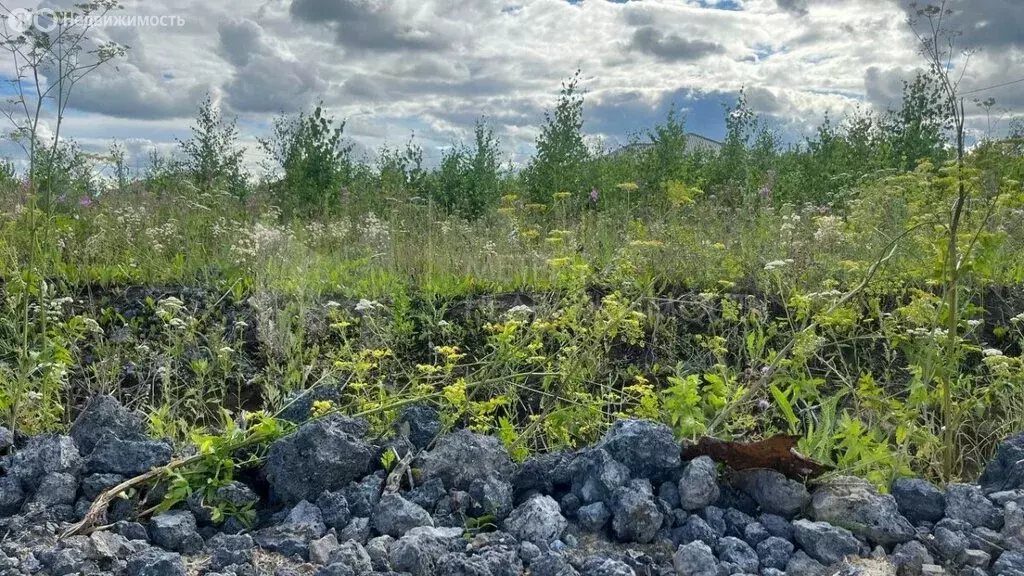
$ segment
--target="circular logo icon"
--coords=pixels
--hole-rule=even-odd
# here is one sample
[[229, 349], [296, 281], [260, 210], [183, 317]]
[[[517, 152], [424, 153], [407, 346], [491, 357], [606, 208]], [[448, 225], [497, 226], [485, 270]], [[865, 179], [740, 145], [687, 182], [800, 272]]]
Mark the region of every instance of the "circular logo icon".
[[22, 33], [26, 31], [32, 26], [34, 18], [33, 14], [29, 9], [18, 8], [10, 11], [8, 18], [8, 24], [15, 33]]
[[56, 29], [59, 24], [56, 13], [52, 10], [47, 8], [43, 8], [35, 12], [32, 22], [32, 25], [40, 31], [46, 33], [50, 32]]

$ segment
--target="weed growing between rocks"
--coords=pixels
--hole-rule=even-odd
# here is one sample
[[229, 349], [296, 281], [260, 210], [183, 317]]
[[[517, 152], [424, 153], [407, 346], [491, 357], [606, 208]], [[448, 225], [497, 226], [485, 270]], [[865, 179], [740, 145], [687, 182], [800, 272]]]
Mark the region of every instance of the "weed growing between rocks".
[[[419, 404], [403, 409], [402, 425], [378, 437], [365, 421], [334, 414], [300, 425], [294, 432], [266, 441], [266, 458], [254, 459], [208, 490], [193, 490], [182, 500], [174, 492], [175, 483], [188, 466], [122, 490], [97, 526], [71, 526], [104, 491], [132, 476], [175, 461], [169, 444], [145, 438], [142, 420], [108, 397], [96, 397], [66, 436], [42, 435], [17, 441], [5, 434], [0, 517], [8, 535], [0, 545], [3, 574], [127, 574], [131, 575], [236, 574], [318, 574], [568, 575], [867, 574], [1017, 574], [1024, 570], [1024, 486], [1021, 482], [1022, 436], [1005, 441], [978, 484], [950, 484], [944, 491], [921, 479], [898, 479], [884, 496], [866, 480], [844, 476], [827, 477], [809, 486], [770, 469], [731, 470], [704, 456], [685, 462], [670, 428], [648, 420], [620, 420], [597, 443], [579, 450], [548, 453], [515, 464], [499, 439], [466, 430], [441, 434], [440, 414]], [[386, 469], [379, 458], [391, 449], [410, 467]], [[174, 506], [143, 510], [162, 498]]]

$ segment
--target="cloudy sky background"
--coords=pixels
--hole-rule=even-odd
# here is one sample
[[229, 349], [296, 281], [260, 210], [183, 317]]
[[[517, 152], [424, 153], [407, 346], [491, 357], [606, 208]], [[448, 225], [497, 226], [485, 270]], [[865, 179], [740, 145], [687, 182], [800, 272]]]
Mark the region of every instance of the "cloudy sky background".
[[[475, 119], [484, 115], [495, 127], [509, 158], [523, 163], [532, 151], [544, 111], [554, 104], [560, 82], [580, 68], [586, 96], [585, 131], [613, 147], [663, 118], [672, 103], [686, 112], [688, 130], [717, 139], [724, 135], [722, 104], [734, 101], [743, 86], [754, 109], [769, 118], [789, 142], [811, 133], [826, 112], [838, 118], [857, 109], [883, 110], [899, 101], [901, 82], [923, 66], [915, 40], [906, 23], [906, 2], [895, 0], [125, 0], [122, 15], [180, 16], [185, 25], [165, 27], [106, 27], [98, 33], [131, 47], [125, 60], [97, 71], [75, 89], [65, 133], [89, 150], [102, 151], [117, 138], [141, 164], [150, 149], [173, 153], [176, 138], [184, 138], [202, 96], [210, 91], [228, 114], [238, 117], [252, 165], [259, 160], [254, 138], [266, 134], [274, 115], [307, 109], [321, 99], [334, 115], [347, 120], [346, 133], [366, 155], [384, 145], [403, 146], [413, 131], [430, 164], [454, 141], [469, 138]], [[962, 43], [975, 50], [961, 87], [966, 92], [1024, 78], [1024, 3], [1020, 0], [953, 0], [951, 26], [963, 31]], [[992, 116], [995, 131], [1005, 130], [1010, 116], [1024, 113], [1024, 82], [970, 95], [997, 100]], [[982, 136], [990, 123], [982, 109], [969, 104], [973, 134]], [[7, 1], [8, 9], [55, 6], [55, 2]], [[10, 78], [11, 62], [3, 61], [0, 73]]]

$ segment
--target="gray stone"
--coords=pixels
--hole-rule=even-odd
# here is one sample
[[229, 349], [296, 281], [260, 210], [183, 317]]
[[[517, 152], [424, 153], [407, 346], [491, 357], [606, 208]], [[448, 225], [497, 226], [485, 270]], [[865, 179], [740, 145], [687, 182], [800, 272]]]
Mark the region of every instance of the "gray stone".
[[341, 492], [332, 492], [328, 491], [322, 493], [316, 500], [317, 506], [321, 511], [323, 521], [328, 528], [332, 528], [336, 530], [342, 530], [348, 524], [352, 517], [347, 500]]
[[897, 545], [890, 559], [892, 563], [896, 568], [898, 576], [921, 576], [923, 566], [927, 564], [933, 564], [934, 560], [924, 545], [915, 540], [909, 542]]
[[513, 510], [505, 522], [505, 530], [521, 541], [529, 541], [543, 548], [561, 537], [568, 525], [567, 521], [561, 514], [558, 503], [549, 496], [538, 496], [531, 498]]
[[650, 543], [655, 537], [663, 524], [664, 518], [653, 496], [649, 482], [634, 480], [626, 486], [621, 487], [614, 492], [611, 500], [612, 528], [614, 535], [619, 541], [626, 542]]
[[851, 555], [857, 555], [860, 549], [860, 544], [850, 531], [824, 522], [812, 522], [804, 519], [793, 522], [795, 542], [811, 557], [824, 565], [832, 565]]
[[591, 557], [584, 562], [581, 573], [582, 576], [636, 576], [635, 571], [628, 565], [621, 561], [608, 558], [598, 557]]
[[1024, 508], [1011, 500], [1003, 507], [1004, 523], [1001, 534], [1004, 543], [1008, 548], [1018, 550], [1024, 550]]
[[978, 486], [963, 484], [952, 484], [947, 487], [946, 496], [946, 517], [953, 519], [962, 520], [969, 523], [974, 527], [984, 527], [994, 530], [1001, 530], [1003, 523], [1003, 515], [984, 495], [983, 491]]
[[386, 534], [396, 538], [400, 537], [413, 528], [425, 526], [433, 527], [433, 521], [429, 513], [421, 507], [406, 500], [398, 494], [388, 493], [382, 496], [372, 518], [374, 528], [381, 534]]
[[673, 557], [673, 566], [677, 576], [717, 576], [718, 570], [718, 564], [715, 556], [709, 546], [702, 542], [698, 541], [679, 546]]
[[530, 572], [531, 576], [578, 576], [578, 572], [568, 561], [564, 555], [554, 552], [544, 553], [530, 564]]
[[371, 561], [372, 570], [379, 572], [387, 572], [391, 570], [391, 564], [389, 556], [389, 552], [392, 546], [397, 541], [393, 538], [385, 535], [374, 538], [368, 541], [365, 547], [367, 554]]
[[420, 506], [429, 511], [435, 510], [437, 503], [446, 496], [446, 492], [443, 482], [438, 478], [429, 480], [409, 491], [404, 496], [406, 499]]
[[320, 508], [310, 502], [303, 500], [294, 506], [289, 512], [284, 522], [285, 525], [294, 527], [304, 532], [309, 534], [311, 538], [318, 538], [324, 534], [327, 530]]
[[809, 556], [802, 550], [794, 553], [786, 567], [785, 572], [786, 576], [822, 576], [827, 573], [824, 565]]
[[81, 454], [87, 455], [91, 453], [99, 442], [108, 434], [120, 440], [143, 441], [148, 440], [142, 418], [124, 407], [112, 396], [100, 395], [92, 398], [84, 410], [78, 417], [69, 432], [69, 436], [74, 440]]
[[204, 543], [196, 530], [196, 521], [194, 516], [191, 512], [184, 510], [172, 510], [153, 517], [149, 524], [149, 532], [150, 540], [156, 545], [167, 550], [188, 554], [192, 554], [203, 548]]
[[724, 510], [713, 506], [710, 506], [700, 511], [699, 514], [715, 532], [720, 537], [726, 536], [728, 529], [728, 525], [725, 519], [725, 515]]
[[991, 562], [991, 555], [983, 550], [969, 549], [965, 551], [963, 558], [963, 563], [967, 566], [978, 567], [986, 570]]
[[457, 554], [449, 554], [443, 557], [439, 565], [439, 575], [444, 576], [519, 576], [523, 570], [523, 565], [514, 548], [498, 546], [485, 549], [473, 555]]
[[630, 478], [629, 468], [613, 459], [606, 451], [599, 449], [588, 449], [580, 452], [573, 460], [569, 466], [572, 476], [572, 492], [585, 504], [609, 500], [614, 491], [628, 482]]
[[723, 516], [726, 526], [726, 535], [738, 538], [743, 539], [745, 532], [747, 526], [755, 522], [753, 518], [746, 514], [736, 509], [729, 508], [723, 510]]
[[711, 505], [718, 500], [720, 493], [717, 478], [717, 468], [713, 460], [706, 456], [702, 456], [689, 462], [683, 470], [682, 475], [678, 483], [678, 489], [681, 508], [688, 511], [695, 511]]
[[972, 530], [966, 534], [970, 548], [979, 549], [984, 550], [994, 557], [1003, 551], [1005, 547], [1000, 534], [988, 528], [980, 527]]
[[398, 430], [400, 434], [408, 438], [411, 443], [418, 449], [425, 449], [442, 430], [442, 424], [437, 410], [427, 405], [411, 405], [404, 410], [398, 424]]
[[555, 452], [532, 456], [523, 463], [515, 474], [512, 481], [515, 498], [519, 500], [529, 493], [542, 493], [549, 494], [554, 492], [556, 486], [570, 484], [572, 480], [569, 466], [575, 455], [563, 452]]
[[74, 441], [68, 436], [43, 435], [30, 438], [23, 447], [14, 454], [8, 469], [8, 474], [20, 480], [22, 487], [27, 490], [34, 490], [45, 476], [55, 473], [77, 473], [82, 465], [82, 460]]
[[991, 573], [996, 576], [1024, 576], [1024, 552], [1018, 551], [1007, 551], [1000, 555], [992, 567]]
[[210, 553], [210, 569], [217, 570], [222, 570], [234, 565], [252, 564], [253, 560], [255, 543], [249, 535], [233, 535], [217, 534], [210, 539], [208, 546]]
[[25, 494], [22, 488], [21, 483], [17, 478], [10, 476], [0, 477], [0, 516], [7, 517], [11, 516], [19, 512], [25, 499]]
[[915, 525], [924, 522], [934, 523], [942, 519], [945, 513], [945, 496], [940, 490], [930, 483], [924, 480], [915, 478], [902, 478], [896, 480], [891, 486], [891, 493], [897, 502], [899, 512]]
[[411, 530], [393, 544], [390, 550], [390, 563], [394, 570], [401, 572], [406, 572], [414, 576], [436, 576], [439, 561], [451, 548], [458, 546], [463, 530], [448, 528], [434, 528], [424, 527]]
[[217, 501], [234, 507], [240, 509], [254, 505], [258, 502], [260, 498], [253, 490], [243, 483], [236, 481], [232, 481], [227, 484], [216, 489], [215, 493]]
[[371, 535], [370, 519], [357, 517], [352, 519], [346, 527], [338, 533], [339, 541], [347, 541], [351, 540], [361, 543], [366, 543], [369, 539]]
[[354, 570], [347, 565], [340, 563], [324, 566], [318, 569], [314, 572], [314, 576], [355, 576], [356, 574]]
[[590, 532], [601, 532], [607, 524], [612, 514], [611, 512], [603, 502], [595, 502], [595, 503], [580, 507], [576, 514], [577, 521], [581, 529]]
[[100, 439], [86, 461], [85, 470], [90, 473], [110, 473], [122, 475], [126, 477], [134, 477], [166, 464], [172, 459], [172, 448], [168, 443], [148, 440], [122, 440], [110, 434]]
[[363, 575], [373, 572], [372, 560], [366, 549], [358, 542], [349, 540], [341, 543], [329, 553], [329, 564], [342, 564], [351, 568], [356, 575]]
[[352, 482], [342, 490], [352, 516], [359, 517], [367, 517], [371, 516], [379, 501], [382, 493], [385, 481], [383, 474], [374, 474], [355, 482]]
[[330, 563], [331, 553], [340, 546], [336, 535], [332, 533], [325, 536], [319, 539], [310, 541], [308, 548], [308, 554], [310, 562], [321, 565], [326, 565]]
[[753, 547], [755, 547], [761, 542], [772, 536], [771, 535], [760, 522], [752, 522], [744, 528], [743, 540]]
[[131, 558], [127, 564], [127, 570], [128, 576], [186, 576], [185, 567], [180, 554], [167, 552], [154, 549], [150, 549]]
[[763, 514], [758, 518], [758, 522], [763, 525], [768, 533], [772, 536], [778, 537], [788, 541], [792, 541], [793, 528], [790, 522], [781, 516], [769, 514]]
[[5, 427], [0, 426], [0, 453], [7, 453], [14, 446], [15, 436], [13, 432]]
[[86, 476], [82, 479], [80, 488], [83, 496], [91, 502], [103, 492], [120, 484], [126, 480], [124, 476], [116, 474], [103, 473], [105, 474], [94, 474]]
[[757, 544], [757, 553], [761, 566], [765, 568], [781, 570], [785, 570], [788, 563], [794, 552], [794, 547], [792, 543], [787, 540], [773, 536], [771, 536]]
[[705, 520], [695, 515], [691, 515], [682, 526], [674, 531], [674, 539], [677, 543], [684, 544], [699, 541], [703, 542], [710, 547], [716, 546], [720, 535], [709, 526]]
[[352, 481], [364, 477], [370, 470], [374, 454], [372, 447], [360, 436], [352, 433], [362, 429], [363, 423], [337, 415], [305, 423], [294, 433], [278, 440], [271, 445], [264, 470], [266, 476], [276, 497], [287, 503], [295, 503], [301, 500], [316, 500], [319, 495], [326, 491], [338, 490]]
[[678, 486], [677, 482], [667, 481], [661, 484], [658, 490], [658, 496], [666, 505], [670, 509], [680, 508], [680, 500]]
[[513, 492], [512, 485], [506, 481], [490, 476], [484, 479], [477, 478], [471, 482], [467, 491], [473, 501], [470, 511], [471, 516], [478, 518], [486, 515], [493, 517], [495, 521], [499, 522], [505, 519], [513, 508]]
[[519, 547], [519, 557], [527, 567], [533, 562], [541, 557], [542, 553], [541, 548], [530, 542], [522, 542]]
[[467, 490], [472, 482], [477, 479], [485, 479], [492, 475], [498, 478], [511, 478], [515, 468], [500, 440], [494, 437], [476, 434], [467, 430], [461, 430], [444, 436], [436, 440], [434, 448], [420, 457], [419, 466], [425, 480], [440, 478], [448, 490]]
[[788, 518], [792, 518], [803, 510], [810, 501], [810, 496], [806, 488], [802, 483], [789, 479], [778, 471], [767, 469], [757, 469], [737, 472], [735, 476], [735, 485], [752, 498], [760, 508], [762, 512]]
[[614, 459], [627, 467], [634, 478], [647, 478], [657, 483], [665, 479], [680, 466], [680, 446], [676, 443], [672, 431], [665, 425], [648, 420], [629, 420], [617, 420], [596, 447], [609, 453]]
[[943, 526], [939, 526], [934, 531], [934, 548], [941, 558], [950, 562], [958, 562], [962, 555], [969, 546], [969, 541], [962, 533], [953, 531]]
[[103, 559], [125, 559], [133, 553], [134, 548], [124, 536], [113, 532], [105, 531], [97, 531], [92, 533], [89, 537], [92, 542], [92, 546], [96, 553], [98, 558]]
[[979, 480], [982, 490], [986, 493], [991, 493], [1024, 488], [1024, 432], [1005, 440], [998, 448], [994, 459], [986, 468]]
[[736, 566], [745, 573], [753, 574], [758, 572], [760, 567], [758, 554], [744, 541], [734, 537], [726, 537], [719, 540], [716, 550], [717, 556], [723, 562], [727, 562]]
[[69, 505], [74, 504], [76, 499], [78, 488], [78, 478], [74, 474], [64, 473], [54, 473], [43, 478], [33, 498], [34, 502], [48, 506]]
[[870, 483], [862, 479], [850, 477], [840, 477], [819, 488], [814, 492], [811, 502], [811, 515], [816, 521], [829, 523], [846, 529], [865, 538], [872, 543], [887, 546], [912, 540], [918, 534], [910, 522], [899, 513], [896, 501], [891, 495], [880, 495]]

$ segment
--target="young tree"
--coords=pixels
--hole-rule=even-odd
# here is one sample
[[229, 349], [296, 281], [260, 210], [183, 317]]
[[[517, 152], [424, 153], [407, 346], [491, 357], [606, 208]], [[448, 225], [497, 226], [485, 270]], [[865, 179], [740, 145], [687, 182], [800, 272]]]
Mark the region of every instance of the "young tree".
[[260, 145], [271, 158], [276, 168], [283, 173], [280, 179], [271, 185], [271, 190], [281, 206], [290, 212], [310, 214], [317, 212], [331, 212], [339, 208], [341, 200], [339, 189], [351, 180], [353, 169], [351, 157], [352, 146], [343, 140], [345, 121], [335, 123], [334, 119], [327, 116], [320, 103], [309, 115], [303, 112], [294, 117], [281, 117], [275, 120], [272, 138], [259, 140]]
[[580, 71], [577, 71], [570, 81], [562, 84], [559, 99], [553, 114], [545, 112], [545, 124], [536, 143], [537, 152], [526, 171], [526, 181], [530, 199], [539, 203], [549, 202], [555, 192], [580, 192], [584, 189], [583, 168], [589, 154], [582, 132], [584, 98], [579, 92]]
[[687, 137], [685, 129], [685, 117], [679, 113], [673, 105], [670, 109], [664, 124], [656, 125], [647, 135], [651, 145], [643, 155], [642, 161], [641, 186], [646, 190], [651, 191], [660, 190], [663, 184], [671, 180], [681, 180], [686, 162], [686, 151]]
[[[106, 13], [122, 8], [118, 0], [96, 0], [75, 5], [73, 10], [32, 13], [11, 11], [1, 4], [3, 24], [0, 28], [0, 46], [11, 55], [15, 75], [9, 80], [14, 93], [9, 106], [2, 111], [14, 127], [10, 137], [27, 153], [29, 183], [41, 176], [48, 182], [52, 180], [53, 163], [40, 163], [41, 158], [56, 158], [64, 121], [74, 88], [90, 73], [125, 54], [128, 48], [112, 41], [98, 40], [92, 37], [93, 27]], [[41, 189], [44, 211], [50, 207], [53, 189], [48, 187]], [[49, 126], [51, 133], [47, 141], [40, 136], [44, 126]], [[43, 147], [49, 149], [44, 157], [38, 153]]]
[[434, 175], [430, 197], [449, 213], [458, 213], [472, 220], [482, 215], [499, 198], [499, 143], [493, 131], [482, 119], [476, 122], [474, 134], [474, 143], [472, 148], [462, 145], [456, 145], [446, 152], [438, 169]]
[[187, 141], [178, 140], [179, 146], [184, 156], [183, 166], [190, 176], [195, 186], [202, 192], [224, 190], [241, 199], [248, 194], [247, 177], [244, 170], [243, 161], [245, 149], [238, 146], [239, 133], [235, 120], [227, 121], [222, 115], [219, 107], [215, 106], [211, 96], [207, 94], [198, 111], [195, 124], [191, 127], [192, 137]]

